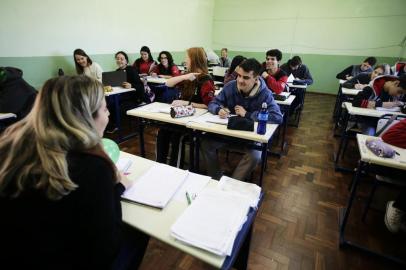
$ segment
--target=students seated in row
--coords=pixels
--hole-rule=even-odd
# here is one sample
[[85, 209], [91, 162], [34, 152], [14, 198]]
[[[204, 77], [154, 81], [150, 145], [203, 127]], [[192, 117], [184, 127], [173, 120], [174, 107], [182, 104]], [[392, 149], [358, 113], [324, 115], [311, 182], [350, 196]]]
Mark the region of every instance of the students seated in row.
[[236, 69], [240, 63], [246, 59], [246, 57], [239, 55], [238, 55], [234, 57], [231, 63], [230, 67], [227, 71], [224, 78], [224, 84], [236, 79], [237, 78], [237, 74]]
[[383, 65], [377, 65], [372, 72], [364, 72], [360, 73], [349, 80], [348, 80], [342, 84], [342, 88], [343, 87], [351, 89], [356, 89], [361, 90], [365, 87], [373, 80], [378, 76], [385, 75], [383, 74], [387, 75], [389, 74], [385, 74], [385, 66]]
[[389, 75], [384, 75], [375, 78], [370, 85], [367, 86], [355, 96], [352, 105], [357, 107], [368, 108], [374, 108], [378, 107], [391, 108], [401, 106], [406, 96], [406, 76], [405, 74], [400, 77]]
[[221, 57], [219, 59], [219, 65], [222, 67], [230, 67], [231, 61], [229, 57], [228, 59], [228, 49], [226, 48], [222, 48], [221, 51]]
[[[396, 200], [388, 202], [386, 210], [385, 219], [384, 219], [386, 226], [390, 232], [395, 233], [399, 232], [402, 229], [406, 231], [406, 189], [403, 188], [398, 195]], [[382, 140], [389, 144], [402, 148], [406, 148], [406, 119], [399, 122], [388, 129], [382, 136]]]
[[[396, 107], [403, 106], [406, 99], [406, 74], [399, 77], [388, 75], [384, 75], [376, 78], [366, 87], [355, 96], [352, 105], [357, 107], [368, 108], [374, 108], [381, 107], [389, 109]], [[358, 125], [362, 133], [373, 136], [375, 135], [377, 122], [377, 118], [373, 117], [358, 117]]]
[[180, 75], [180, 71], [176, 64], [174, 64], [173, 58], [171, 54], [167, 51], [162, 51], [161, 53], [160, 51], [158, 58], [159, 64], [154, 66], [152, 69], [150, 73], [151, 76], [156, 77], [169, 78]]
[[[180, 95], [179, 99], [173, 101], [172, 106], [182, 106], [191, 105], [196, 108], [207, 108], [207, 106], [214, 96], [214, 83], [208, 72], [207, 61], [206, 55], [203, 48], [189, 48], [186, 52], [185, 62], [188, 71], [186, 74], [174, 77], [167, 80], [166, 85], [169, 87], [175, 87], [180, 90]], [[180, 139], [184, 132], [178, 132], [174, 131], [169, 128], [160, 128], [157, 135], [157, 151], [157, 162], [166, 163], [170, 144], [172, 149], [170, 159], [170, 166], [177, 166]]]
[[279, 68], [279, 64], [282, 58], [282, 52], [277, 49], [273, 49], [266, 52], [266, 62], [262, 63], [263, 71], [261, 75], [266, 82], [268, 88], [274, 93], [279, 94], [285, 90], [287, 83], [288, 77], [285, 71]]
[[30, 111], [34, 103], [37, 93], [36, 89], [27, 83], [23, 78], [23, 71], [19, 69], [12, 67], [0, 67], [0, 113], [13, 113], [17, 115], [17, 120], [24, 118]]
[[153, 67], [156, 63], [154, 60], [150, 50], [148, 46], [142, 46], [140, 50], [140, 58], [136, 59], [133, 65], [137, 70], [137, 72], [141, 75], [146, 75], [150, 73]]
[[[262, 68], [260, 63], [256, 60], [252, 58], [243, 61], [236, 70], [238, 75], [237, 79], [226, 84], [220, 93], [209, 105], [208, 110], [213, 114], [218, 115], [222, 118], [228, 117], [229, 113], [233, 114], [256, 121], [260, 108], [261, 110], [262, 103], [266, 102], [268, 107], [269, 117], [268, 119], [269, 123], [281, 124], [283, 120], [279, 107], [275, 102], [272, 94], [266, 85], [265, 81], [261, 78], [260, 73]], [[206, 164], [208, 175], [216, 179], [221, 178], [221, 171], [218, 160], [217, 154], [217, 150], [224, 147], [245, 153], [243, 157], [232, 174], [232, 177], [239, 180], [246, 180], [259, 162], [261, 158], [261, 152], [253, 149], [240, 141], [237, 143], [231, 143], [223, 142], [211, 139], [203, 139], [201, 145], [201, 152]]]
[[131, 88], [135, 88], [136, 103], [139, 104], [143, 103], [144, 97], [144, 86], [140, 79], [140, 77], [136, 69], [128, 64], [128, 56], [125, 52], [121, 51], [120, 51], [115, 54], [115, 58], [117, 67], [116, 71], [122, 70], [126, 72], [127, 81], [123, 83], [123, 87], [128, 89]]
[[336, 79], [348, 80], [352, 78], [362, 72], [372, 72], [372, 67], [376, 64], [377, 60], [375, 57], [368, 57], [359, 65], [352, 65], [348, 67], [336, 75]]
[[295, 79], [293, 83], [304, 84], [309, 85], [313, 84], [313, 79], [307, 66], [303, 64], [301, 59], [299, 56], [295, 56], [291, 58], [293, 59], [288, 60], [288, 62], [282, 65], [281, 65], [280, 69], [282, 69], [289, 77], [292, 73]]
[[86, 54], [84, 50], [80, 49], [76, 49], [73, 54], [75, 65], [76, 71], [78, 75], [84, 74], [85, 75], [97, 80], [101, 82], [102, 80], [102, 74], [103, 70], [102, 69], [98, 63], [92, 61], [90, 57]]
[[[0, 139], [0, 210], [2, 217], [0, 224], [0, 248], [2, 252], [2, 265], [11, 266], [15, 269], [112, 269], [113, 265], [124, 264], [136, 268], [141, 262], [148, 240], [147, 236], [122, 224], [120, 196], [131, 183], [123, 175], [119, 174], [113, 162], [102, 149], [101, 140], [109, 116], [101, 83], [86, 76], [61, 76], [47, 81], [40, 92], [32, 110], [26, 118], [8, 128]], [[132, 249], [124, 249], [123, 242], [131, 239]], [[129, 236], [124, 234], [123, 227], [132, 232]], [[122, 255], [133, 254], [131, 258]], [[113, 262], [119, 257], [120, 261]]]

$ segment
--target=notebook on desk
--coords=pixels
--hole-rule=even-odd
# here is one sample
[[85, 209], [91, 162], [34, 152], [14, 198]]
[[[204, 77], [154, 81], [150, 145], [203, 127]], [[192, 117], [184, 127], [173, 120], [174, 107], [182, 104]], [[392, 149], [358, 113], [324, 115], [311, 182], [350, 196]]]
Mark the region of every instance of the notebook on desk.
[[275, 100], [285, 101], [290, 95], [292, 93], [288, 92], [283, 92], [279, 94], [273, 93], [273, 96]]
[[127, 75], [125, 71], [118, 70], [120, 71], [103, 72], [102, 75], [102, 82], [104, 86], [111, 86], [113, 87], [118, 86], [122, 86], [123, 82], [126, 82], [127, 80]]

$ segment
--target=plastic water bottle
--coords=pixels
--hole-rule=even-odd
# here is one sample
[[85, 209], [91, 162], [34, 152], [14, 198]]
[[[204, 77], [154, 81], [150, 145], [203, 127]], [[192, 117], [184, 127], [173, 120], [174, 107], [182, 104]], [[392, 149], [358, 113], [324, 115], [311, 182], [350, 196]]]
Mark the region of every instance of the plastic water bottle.
[[263, 102], [265, 103], [262, 103], [261, 109], [258, 115], [258, 121], [257, 130], [257, 134], [261, 134], [262, 135], [266, 133], [266, 128], [269, 114], [267, 110], [267, 103]]

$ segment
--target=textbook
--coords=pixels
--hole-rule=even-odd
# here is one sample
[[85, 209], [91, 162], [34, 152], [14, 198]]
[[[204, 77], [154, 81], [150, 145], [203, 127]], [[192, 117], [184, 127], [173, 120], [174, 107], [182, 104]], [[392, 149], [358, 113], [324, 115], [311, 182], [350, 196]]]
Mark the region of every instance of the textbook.
[[183, 170], [164, 164], [159, 163], [151, 167], [147, 172], [146, 172], [127, 190], [123, 193], [122, 198], [131, 201], [150, 206], [162, 209], [167, 205], [177, 191], [182, 185], [190, 172]]

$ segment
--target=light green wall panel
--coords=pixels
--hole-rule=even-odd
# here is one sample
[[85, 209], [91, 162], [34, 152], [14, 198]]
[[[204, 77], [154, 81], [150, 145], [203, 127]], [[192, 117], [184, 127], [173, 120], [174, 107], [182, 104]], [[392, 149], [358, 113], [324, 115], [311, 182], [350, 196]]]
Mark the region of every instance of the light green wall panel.
[[[56, 76], [59, 68], [63, 69], [66, 75], [72, 75], [76, 74], [73, 58], [73, 56], [46, 56], [42, 57], [0, 57], [0, 66], [13, 66], [22, 69], [24, 73], [24, 79], [37, 89], [39, 89], [47, 79]], [[99, 54], [97, 55], [89, 55], [93, 61], [101, 65], [102, 69], [105, 71], [111, 71], [116, 69], [114, 54]], [[179, 64], [184, 61], [185, 56], [185, 52], [171, 52], [174, 58], [175, 63]], [[129, 54], [129, 60], [132, 65], [135, 59], [139, 57], [138, 53], [134, 54]], [[159, 53], [153, 53], [154, 58], [156, 59]]]

